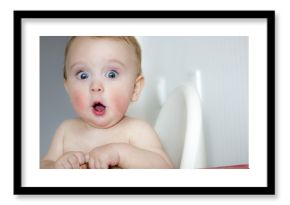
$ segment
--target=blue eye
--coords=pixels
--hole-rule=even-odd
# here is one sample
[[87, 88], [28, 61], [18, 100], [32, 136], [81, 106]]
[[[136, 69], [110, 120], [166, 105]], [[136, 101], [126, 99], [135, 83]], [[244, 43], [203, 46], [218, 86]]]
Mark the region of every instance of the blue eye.
[[81, 71], [77, 73], [77, 78], [81, 80], [84, 80], [88, 78], [89, 77], [88, 73], [84, 72], [85, 71]]
[[118, 72], [117, 72], [113, 70], [109, 71], [105, 73], [105, 77], [110, 78], [115, 78], [119, 75]]

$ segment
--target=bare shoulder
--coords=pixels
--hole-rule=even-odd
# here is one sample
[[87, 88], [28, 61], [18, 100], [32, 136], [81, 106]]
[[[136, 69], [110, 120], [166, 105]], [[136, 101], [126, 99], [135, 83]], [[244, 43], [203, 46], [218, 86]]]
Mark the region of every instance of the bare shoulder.
[[66, 120], [61, 123], [60, 124], [56, 130], [51, 142], [48, 152], [44, 157], [43, 159], [46, 160], [54, 160], [54, 161], [60, 157], [63, 153], [64, 139], [66, 135], [68, 130], [70, 130], [70, 128], [75, 126], [75, 125], [79, 123], [77, 119], [72, 119], [70, 120]]
[[83, 121], [80, 119], [76, 118], [74, 119], [68, 119], [62, 122], [60, 126], [63, 130], [64, 132], [64, 134], [67, 138], [70, 135], [75, 131], [80, 129], [80, 127], [83, 127]]
[[138, 119], [129, 117], [125, 120], [127, 120], [127, 126], [130, 136], [130, 144], [138, 146], [154, 146], [158, 147], [162, 146], [160, 144], [159, 138], [157, 134], [153, 128], [150, 124], [143, 120]]
[[76, 119], [68, 119], [70, 120], [65, 120], [59, 124], [59, 125], [56, 130], [54, 137], [55, 138], [62, 138], [64, 137], [66, 132], [72, 127], [76, 126], [78, 120]]
[[75, 119], [68, 119], [63, 121], [60, 125], [60, 126], [64, 128], [68, 128], [74, 126], [76, 126], [81, 124], [81, 120], [77, 118], [73, 118]]
[[124, 121], [126, 121], [126, 124], [130, 126], [145, 127], [151, 127], [151, 125], [145, 121], [140, 119], [126, 116]]
[[135, 118], [130, 117], [126, 117], [126, 126], [129, 130], [130, 128], [130, 132], [133, 133], [137, 132], [139, 134], [144, 133], [146, 134], [150, 133], [155, 135], [156, 134], [152, 126], [147, 122], [143, 120]]

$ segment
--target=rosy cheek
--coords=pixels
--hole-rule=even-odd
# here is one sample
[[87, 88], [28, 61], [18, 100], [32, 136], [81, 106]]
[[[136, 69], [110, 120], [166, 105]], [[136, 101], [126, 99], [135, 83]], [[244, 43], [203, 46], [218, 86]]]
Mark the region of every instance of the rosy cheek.
[[123, 95], [121, 96], [118, 95], [118, 93], [115, 93], [111, 96], [115, 96], [112, 98], [112, 102], [114, 102], [114, 106], [117, 112], [118, 111], [120, 113], [125, 114], [126, 111], [130, 102], [129, 103], [128, 98]]
[[77, 93], [73, 93], [71, 97], [72, 104], [75, 110], [81, 110], [85, 109], [86, 104], [85, 103], [85, 96], [83, 94], [79, 93], [75, 92]]

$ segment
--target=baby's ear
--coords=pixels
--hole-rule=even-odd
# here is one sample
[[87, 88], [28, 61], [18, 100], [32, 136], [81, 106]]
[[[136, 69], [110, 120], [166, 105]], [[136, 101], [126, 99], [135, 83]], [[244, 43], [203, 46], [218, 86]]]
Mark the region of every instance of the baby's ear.
[[134, 89], [131, 101], [137, 101], [142, 90], [144, 85], [144, 77], [143, 75], [139, 75], [136, 79], [135, 82]]

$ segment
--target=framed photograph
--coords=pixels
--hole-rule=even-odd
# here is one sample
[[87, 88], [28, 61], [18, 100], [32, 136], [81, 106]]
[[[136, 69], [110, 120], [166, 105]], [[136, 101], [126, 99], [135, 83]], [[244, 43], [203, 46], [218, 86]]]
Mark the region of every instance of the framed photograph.
[[[131, 195], [153, 195], [246, 194], [275, 195], [275, 11], [14, 11], [14, 195], [50, 194]], [[118, 155], [126, 157], [113, 165], [122, 169], [112, 169], [112, 160], [105, 166], [91, 163], [91, 152], [82, 151], [82, 156], [76, 160], [85, 161], [75, 169], [63, 169], [75, 166], [70, 162], [59, 169], [49, 169], [40, 163], [48, 156], [57, 156], [55, 153], [62, 149], [63, 155], [72, 151], [86, 150], [80, 140], [87, 135], [78, 129], [79, 124], [67, 124], [66, 128], [73, 137], [66, 137], [66, 144], [56, 145], [59, 141], [55, 140], [64, 123], [69, 123], [88, 123], [78, 112], [68, 80], [74, 68], [81, 66], [76, 74], [71, 77], [78, 80], [95, 79], [94, 84], [90, 84], [89, 92], [107, 92], [106, 96], [120, 95], [112, 99], [123, 102], [120, 92], [127, 88], [133, 92], [127, 109], [123, 109], [122, 122], [146, 122], [146, 127], [151, 127], [171, 164], [163, 169], [150, 165], [166, 159], [153, 148], [144, 151], [142, 143], [150, 142], [149, 134], [144, 138], [145, 129], [138, 128], [138, 124], [123, 126], [126, 131], [122, 131], [122, 125], [110, 132], [110, 128], [116, 124], [101, 128], [102, 138], [98, 140], [98, 136], [84, 138], [93, 140], [89, 144], [91, 148], [114, 144], [118, 144], [136, 151], [129, 155]], [[126, 86], [126, 80], [118, 89], [115, 78], [122, 79], [120, 73], [128, 73], [127, 65], [114, 58], [107, 66], [106, 56], [127, 56], [128, 62], [136, 62], [136, 56], [141, 66], [134, 87]], [[100, 120], [112, 106], [104, 105], [100, 100], [90, 107], [95, 116]], [[132, 136], [142, 142], [123, 141], [110, 141], [104, 136], [117, 137], [123, 133]], [[81, 62], [66, 68], [75, 56], [71, 49], [77, 50], [82, 57]], [[110, 67], [109, 71], [97, 77], [95, 69], [105, 70]], [[113, 90], [98, 82], [109, 82], [114, 84]], [[97, 54], [90, 49], [93, 44], [99, 49]], [[87, 56], [94, 60], [87, 63]], [[53, 168], [59, 168], [54, 161]], [[76, 140], [67, 144], [68, 139]], [[81, 85], [73, 88], [80, 89]]]

